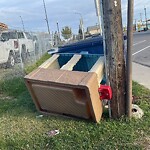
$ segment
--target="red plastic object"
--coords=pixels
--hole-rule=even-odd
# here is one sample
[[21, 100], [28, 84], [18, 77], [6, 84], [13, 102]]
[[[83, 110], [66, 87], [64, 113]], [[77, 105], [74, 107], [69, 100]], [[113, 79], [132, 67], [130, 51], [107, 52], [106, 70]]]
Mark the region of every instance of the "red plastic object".
[[105, 99], [110, 100], [112, 99], [112, 90], [110, 86], [105, 85], [101, 85], [99, 89], [98, 90], [100, 94], [100, 98], [101, 100]]

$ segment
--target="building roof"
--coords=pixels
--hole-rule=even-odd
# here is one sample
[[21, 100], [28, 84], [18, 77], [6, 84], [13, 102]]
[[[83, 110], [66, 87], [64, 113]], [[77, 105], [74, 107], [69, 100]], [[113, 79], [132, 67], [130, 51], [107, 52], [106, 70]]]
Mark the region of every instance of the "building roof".
[[87, 27], [87, 32], [89, 32], [93, 30], [99, 30], [99, 26], [97, 25], [93, 26], [91, 26]]
[[5, 24], [0, 22], [0, 31], [5, 30], [9, 29], [7, 28], [9, 27]]

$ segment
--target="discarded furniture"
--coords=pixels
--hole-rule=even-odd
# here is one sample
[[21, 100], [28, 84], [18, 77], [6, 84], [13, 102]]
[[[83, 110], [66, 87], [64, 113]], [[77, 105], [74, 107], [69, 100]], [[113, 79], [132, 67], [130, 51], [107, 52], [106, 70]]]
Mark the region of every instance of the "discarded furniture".
[[36, 107], [40, 112], [48, 114], [58, 114], [62, 115], [78, 117], [80, 118], [91, 119], [96, 122], [100, 121], [102, 113], [102, 103], [99, 97], [98, 87], [103, 77], [104, 63], [103, 58], [99, 55], [92, 55], [70, 54], [55, 54], [38, 68], [29, 74], [25, 76], [25, 81], [29, 91], [36, 106]]

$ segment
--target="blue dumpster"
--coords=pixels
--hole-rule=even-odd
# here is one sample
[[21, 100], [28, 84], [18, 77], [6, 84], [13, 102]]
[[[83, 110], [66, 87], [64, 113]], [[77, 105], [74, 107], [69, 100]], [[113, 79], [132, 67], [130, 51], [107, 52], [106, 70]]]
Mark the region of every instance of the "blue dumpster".
[[[49, 54], [62, 53], [75, 53], [90, 54], [99, 54], [104, 55], [103, 46], [103, 40], [102, 36], [95, 36], [91, 37], [87, 39], [76, 42], [75, 43], [67, 44], [63, 46], [57, 47], [59, 48], [52, 49], [48, 51]], [[124, 36], [124, 41], [125, 41], [127, 37], [126, 36], [125, 34]]]
[[96, 37], [92, 37], [78, 42], [70, 44], [65, 45], [58, 48], [58, 53], [81, 53], [96, 54], [102, 54], [102, 55], [104, 54], [103, 47], [103, 40], [102, 36], [98, 36]]

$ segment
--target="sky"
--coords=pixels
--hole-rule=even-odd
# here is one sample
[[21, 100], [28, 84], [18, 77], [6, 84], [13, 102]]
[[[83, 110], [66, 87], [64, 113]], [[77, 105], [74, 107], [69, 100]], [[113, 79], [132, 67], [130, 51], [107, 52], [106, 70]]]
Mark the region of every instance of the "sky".
[[[79, 21], [81, 17], [83, 18], [85, 31], [88, 26], [92, 26], [97, 24], [98, 20], [96, 14], [94, 0], [45, 0], [48, 18], [51, 33], [52, 31], [57, 31], [57, 22], [58, 22], [60, 30], [65, 26], [70, 26], [75, 34], [77, 32], [79, 28]], [[23, 29], [22, 23], [21, 21], [21, 17], [24, 23], [25, 30], [30, 31], [47, 31], [47, 27], [45, 19], [45, 15], [43, 3], [43, 0], [0, 0], [0, 22], [6, 23], [10, 28], [15, 29]], [[145, 19], [144, 12], [144, 7], [148, 8], [147, 9], [147, 17], [150, 18], [150, 0], [134, 0], [134, 19], [139, 20], [140, 18], [140, 13], [143, 15], [141, 15], [143, 20]], [[127, 16], [126, 17], [127, 8], [127, 0], [122, 0], [122, 7], [123, 25], [125, 25], [127, 21], [126, 22]]]

